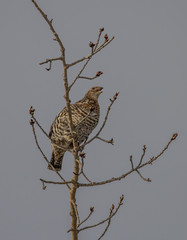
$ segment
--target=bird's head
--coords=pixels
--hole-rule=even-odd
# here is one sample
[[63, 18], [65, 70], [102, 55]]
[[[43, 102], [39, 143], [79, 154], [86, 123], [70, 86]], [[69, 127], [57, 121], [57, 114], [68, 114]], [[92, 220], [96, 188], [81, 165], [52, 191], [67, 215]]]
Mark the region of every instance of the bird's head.
[[102, 92], [103, 87], [95, 86], [96, 87], [92, 87], [86, 94], [86, 97], [92, 99], [97, 100], [99, 96]]

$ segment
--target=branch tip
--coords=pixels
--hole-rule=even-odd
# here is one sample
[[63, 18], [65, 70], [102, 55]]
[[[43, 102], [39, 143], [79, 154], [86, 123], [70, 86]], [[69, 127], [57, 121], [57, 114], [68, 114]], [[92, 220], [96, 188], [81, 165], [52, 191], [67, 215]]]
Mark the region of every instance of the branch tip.
[[175, 140], [178, 136], [178, 133], [177, 133], [173, 134], [173, 135], [171, 139], [171, 141]]
[[98, 77], [104, 73], [102, 71], [98, 71], [96, 74], [96, 77]]
[[104, 35], [105, 42], [108, 42], [109, 40], [109, 38], [107, 34]]
[[90, 212], [94, 212], [94, 207], [90, 207]]
[[90, 47], [92, 48], [96, 45], [94, 43], [90, 41], [89, 46]]
[[120, 198], [120, 203], [122, 203], [124, 199], [124, 194], [122, 194]]
[[104, 31], [104, 27], [102, 27], [101, 29], [100, 27], [100, 32], [103, 32]]
[[31, 106], [29, 110], [29, 113], [32, 117], [34, 115], [35, 109]]

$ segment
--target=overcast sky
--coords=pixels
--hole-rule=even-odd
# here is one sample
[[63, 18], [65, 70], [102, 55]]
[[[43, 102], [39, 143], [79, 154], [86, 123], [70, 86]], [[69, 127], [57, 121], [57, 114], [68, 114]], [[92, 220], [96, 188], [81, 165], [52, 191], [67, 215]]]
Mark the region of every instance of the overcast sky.
[[[138, 162], [142, 153], [143, 144], [148, 145], [145, 160], [157, 155], [169, 140], [174, 132], [178, 132], [179, 136], [160, 159], [152, 165], [142, 169], [142, 174], [152, 179], [151, 183], [143, 182], [138, 175], [134, 173], [125, 179], [105, 186], [78, 189], [77, 199], [81, 220], [88, 215], [90, 206], [95, 206], [95, 211], [88, 224], [92, 224], [106, 217], [112, 204], [117, 205], [121, 194], [125, 195], [124, 205], [112, 220], [111, 226], [104, 239], [131, 240], [167, 240], [186, 239], [187, 233], [186, 225], [187, 221], [187, 173], [187, 130], [186, 126], [187, 118], [186, 108], [187, 94], [187, 0], [76, 0], [38, 0], [38, 3], [53, 21], [54, 26], [62, 40], [66, 49], [67, 61], [71, 62], [89, 54], [89, 41], [95, 41], [99, 28], [104, 27], [109, 37], [115, 36], [115, 40], [92, 60], [84, 73], [87, 76], [93, 76], [99, 70], [105, 73], [94, 81], [80, 79], [73, 88], [70, 95], [72, 102], [79, 100], [91, 86], [104, 86], [104, 91], [100, 97], [101, 115], [99, 128], [102, 124], [109, 101], [116, 91], [121, 92], [113, 107], [106, 126], [100, 136], [107, 139], [114, 138], [115, 145], [111, 146], [97, 140], [86, 148], [85, 170], [90, 180], [97, 181], [119, 176], [130, 169], [129, 155], [133, 155], [134, 162]], [[59, 57], [59, 48], [45, 22], [29, 0], [0, 0], [0, 62], [1, 76], [0, 99], [1, 164], [0, 171], [0, 238], [4, 240], [38, 240], [52, 240], [71, 239], [71, 234], [66, 233], [70, 226], [68, 191], [64, 186], [48, 185], [44, 192], [39, 178], [50, 180], [59, 180], [55, 173], [48, 170], [45, 161], [36, 147], [29, 122], [28, 108], [33, 105], [36, 110], [36, 116], [47, 132], [56, 115], [65, 105], [61, 63], [54, 63], [51, 71], [47, 72], [44, 67], [37, 64], [47, 58]], [[73, 170], [73, 161], [71, 155], [67, 153], [64, 158], [62, 174], [66, 179], [71, 179]], [[80, 239], [96, 240], [102, 232], [105, 226], [81, 232]], [[50, 142], [37, 130], [40, 143], [47, 156], [51, 155]], [[81, 64], [69, 70], [69, 81], [71, 82], [81, 68]], [[86, 181], [81, 177], [81, 182]]]

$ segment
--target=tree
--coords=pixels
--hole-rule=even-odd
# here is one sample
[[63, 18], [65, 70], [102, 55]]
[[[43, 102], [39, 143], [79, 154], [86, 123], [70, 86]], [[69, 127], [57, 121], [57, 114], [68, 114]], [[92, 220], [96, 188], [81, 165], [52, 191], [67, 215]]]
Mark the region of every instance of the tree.
[[[59, 46], [60, 52], [60, 57], [48, 59], [40, 63], [40, 65], [49, 64], [49, 67], [45, 69], [49, 72], [52, 67], [53, 62], [60, 61], [62, 64], [62, 76], [64, 84], [66, 107], [68, 111], [68, 123], [73, 141], [73, 149], [70, 151], [74, 159], [73, 173], [71, 179], [67, 181], [62, 175], [51, 166], [56, 173], [60, 177], [60, 182], [57, 182], [41, 179], [44, 191], [46, 188], [46, 184], [58, 184], [65, 185], [69, 190], [69, 200], [70, 208], [71, 226], [68, 232], [72, 232], [72, 240], [77, 240], [79, 232], [87, 229], [96, 227], [105, 223], [107, 223], [102, 233], [98, 239], [101, 239], [106, 233], [110, 225], [112, 219], [123, 204], [124, 199], [124, 195], [121, 196], [116, 208], [113, 204], [109, 211], [108, 217], [101, 221], [95, 224], [82, 227], [92, 215], [94, 211], [94, 207], [91, 207], [88, 216], [83, 219], [80, 219], [79, 214], [78, 207], [76, 203], [76, 193], [80, 187], [91, 187], [108, 184], [112, 182], [122, 180], [135, 171], [143, 181], [151, 182], [150, 178], [146, 178], [142, 175], [141, 170], [144, 166], [150, 165], [160, 157], [168, 148], [172, 141], [176, 139], [177, 133], [174, 134], [160, 153], [146, 161], [144, 159], [146, 152], [146, 147], [144, 144], [141, 158], [136, 166], [131, 155], [130, 158], [131, 169], [128, 171], [117, 177], [113, 177], [109, 179], [99, 182], [95, 181], [91, 181], [84, 171], [84, 160], [86, 156], [84, 150], [86, 145], [91, 144], [96, 139], [110, 144], [114, 143], [112, 138], [108, 140], [101, 138], [100, 134], [105, 126], [112, 106], [117, 99], [119, 92], [116, 92], [112, 98], [110, 98], [110, 102], [103, 122], [100, 129], [97, 132], [94, 137], [79, 145], [76, 139], [76, 133], [73, 126], [71, 109], [70, 108], [70, 102], [69, 93], [77, 80], [82, 78], [88, 80], [93, 80], [103, 74], [102, 71], [98, 71], [93, 77], [89, 77], [82, 75], [86, 67], [93, 57], [104, 48], [110, 44], [114, 39], [114, 37], [110, 38], [105, 34], [103, 39], [104, 28], [100, 28], [97, 38], [96, 43], [90, 42], [89, 44], [91, 51], [87, 56], [70, 63], [66, 62], [65, 48], [62, 41], [56, 31], [53, 25], [53, 19], [50, 20], [48, 17], [38, 5], [35, 0], [31, 0], [35, 7], [40, 13], [45, 20], [54, 36], [54, 39]], [[29, 110], [31, 117], [30, 123], [33, 131], [35, 141], [38, 148], [46, 162], [50, 164], [48, 159], [39, 145], [35, 129], [35, 123], [43, 133], [50, 139], [49, 135], [45, 131], [34, 115], [35, 110], [32, 106]], [[83, 63], [83, 65], [72, 83], [69, 83], [68, 78], [68, 70], [79, 63]], [[79, 182], [79, 176], [84, 175], [86, 182], [82, 183]]]

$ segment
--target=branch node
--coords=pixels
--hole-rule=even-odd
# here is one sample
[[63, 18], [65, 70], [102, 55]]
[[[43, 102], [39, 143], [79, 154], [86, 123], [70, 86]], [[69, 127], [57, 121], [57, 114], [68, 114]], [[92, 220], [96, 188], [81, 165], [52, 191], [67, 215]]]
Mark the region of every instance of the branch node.
[[32, 126], [36, 123], [35, 122], [32, 118], [30, 121], [30, 125]]

